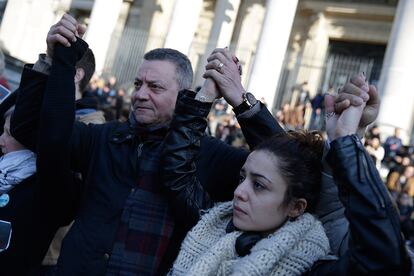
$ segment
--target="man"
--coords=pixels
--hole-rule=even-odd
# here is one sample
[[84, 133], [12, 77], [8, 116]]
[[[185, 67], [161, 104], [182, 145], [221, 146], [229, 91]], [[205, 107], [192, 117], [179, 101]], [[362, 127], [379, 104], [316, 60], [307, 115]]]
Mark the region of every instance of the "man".
[[[190, 88], [192, 81], [192, 69], [188, 58], [175, 50], [167, 49], [157, 49], [147, 53], [137, 75], [135, 83], [136, 89], [132, 97], [132, 111], [128, 122], [124, 123], [115, 122], [102, 125], [93, 125], [75, 124], [71, 140], [73, 169], [80, 172], [85, 180], [79, 194], [81, 201], [73, 226], [64, 240], [58, 265], [58, 273], [65, 275], [90, 274], [161, 274], [167, 272], [175, 258], [182, 240], [189, 227], [176, 223], [159, 179], [160, 157], [162, 142], [173, 114], [175, 103], [179, 90]], [[223, 73], [212, 74], [224, 97], [235, 107], [239, 106], [240, 114], [238, 118], [251, 147], [272, 134], [283, 131], [274, 121], [270, 113], [259, 103], [247, 103], [241, 106], [244, 101], [237, 65], [225, 50], [214, 54], [218, 60], [223, 60], [217, 65]], [[238, 182], [238, 172], [248, 153], [244, 151], [234, 149], [212, 138], [204, 137], [198, 163], [198, 177], [216, 202], [232, 196], [233, 191]], [[51, 28], [48, 37], [48, 54], [53, 53], [55, 43], [60, 43], [68, 46], [70, 40], [74, 44], [76, 32], [81, 33], [84, 31], [71, 16], [65, 15], [61, 21]], [[36, 113], [35, 102], [26, 101], [17, 108], [14, 117], [17, 135], [20, 127], [36, 116], [31, 116], [31, 112]], [[22, 87], [22, 91], [29, 92], [21, 100], [26, 96], [41, 94], [43, 82], [48, 78], [44, 75], [30, 81], [30, 88]], [[207, 90], [197, 95], [200, 100], [211, 100]], [[29, 82], [22, 78], [23, 86]], [[61, 198], [68, 195], [54, 195]], [[235, 79], [234, 83], [228, 80]], [[253, 126], [257, 128], [252, 132]]]

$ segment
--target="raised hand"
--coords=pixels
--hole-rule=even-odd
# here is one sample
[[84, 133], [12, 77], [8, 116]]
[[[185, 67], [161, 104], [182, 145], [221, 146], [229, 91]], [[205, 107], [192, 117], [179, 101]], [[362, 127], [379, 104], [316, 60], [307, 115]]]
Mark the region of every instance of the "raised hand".
[[326, 126], [329, 139], [333, 140], [340, 137], [357, 133], [366, 104], [369, 99], [370, 86], [366, 83], [364, 74], [360, 74], [352, 78], [350, 82], [343, 87], [340, 95], [335, 98], [331, 95], [327, 95], [325, 98], [326, 122]]
[[373, 122], [374, 122], [378, 115], [380, 106], [380, 99], [376, 87], [372, 85], [368, 85], [363, 74], [358, 74], [360, 75], [355, 76], [339, 91], [339, 95], [335, 100], [335, 112], [339, 114], [344, 110], [350, 106], [358, 106], [362, 104], [366, 101], [366, 105], [363, 111], [361, 119], [359, 123], [359, 132], [364, 132], [366, 127]]
[[53, 58], [54, 47], [56, 43], [60, 43], [66, 47], [70, 47], [71, 43], [76, 41], [76, 37], [82, 38], [86, 30], [85, 26], [79, 24], [73, 17], [66, 13], [56, 24], [51, 27], [47, 35], [46, 41], [47, 45], [47, 56]]
[[211, 78], [207, 78], [204, 82], [203, 86], [197, 94], [196, 97], [197, 100], [204, 102], [213, 102], [213, 101], [221, 96], [215, 83]]
[[215, 83], [219, 91], [229, 104], [235, 107], [239, 105], [243, 102], [243, 94], [245, 91], [241, 83], [241, 68], [237, 58], [230, 53], [227, 48], [216, 48], [212, 53], [207, 59], [208, 63], [206, 66], [206, 71], [203, 76], [205, 78], [211, 78]]

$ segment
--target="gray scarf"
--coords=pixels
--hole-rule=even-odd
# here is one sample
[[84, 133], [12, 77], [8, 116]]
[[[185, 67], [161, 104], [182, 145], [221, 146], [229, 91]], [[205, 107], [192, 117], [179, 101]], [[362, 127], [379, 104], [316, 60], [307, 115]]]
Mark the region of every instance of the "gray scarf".
[[13, 187], [17, 185], [25, 179], [32, 175], [36, 172], [36, 155], [31, 151], [26, 149], [8, 153], [0, 157], [0, 195], [9, 192]]

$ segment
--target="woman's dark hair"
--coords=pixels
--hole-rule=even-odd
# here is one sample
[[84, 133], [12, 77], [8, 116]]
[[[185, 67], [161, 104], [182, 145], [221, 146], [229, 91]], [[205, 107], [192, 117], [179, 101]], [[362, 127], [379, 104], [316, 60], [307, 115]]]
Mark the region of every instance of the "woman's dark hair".
[[322, 136], [319, 132], [295, 131], [290, 132], [274, 136], [257, 146], [254, 150], [256, 151], [260, 150], [269, 152], [276, 156], [278, 159], [282, 176], [288, 185], [284, 200], [285, 206], [295, 198], [304, 198], [307, 202], [307, 211], [313, 212], [319, 195], [321, 176], [321, 161], [323, 153], [324, 144], [324, 140]]

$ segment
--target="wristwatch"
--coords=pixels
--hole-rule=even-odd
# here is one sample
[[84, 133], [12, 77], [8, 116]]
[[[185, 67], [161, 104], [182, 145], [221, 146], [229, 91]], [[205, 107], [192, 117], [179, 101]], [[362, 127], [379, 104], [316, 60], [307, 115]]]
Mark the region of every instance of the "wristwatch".
[[246, 92], [242, 94], [243, 100], [243, 102], [239, 105], [233, 108], [233, 110], [236, 115], [237, 116], [250, 109], [257, 104], [257, 100], [252, 93], [248, 92]]

